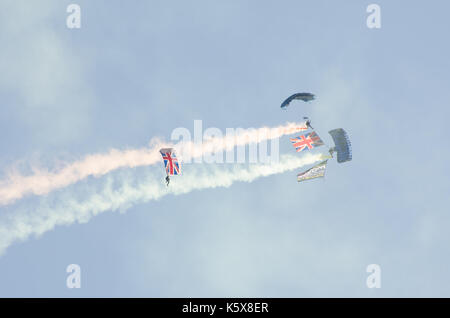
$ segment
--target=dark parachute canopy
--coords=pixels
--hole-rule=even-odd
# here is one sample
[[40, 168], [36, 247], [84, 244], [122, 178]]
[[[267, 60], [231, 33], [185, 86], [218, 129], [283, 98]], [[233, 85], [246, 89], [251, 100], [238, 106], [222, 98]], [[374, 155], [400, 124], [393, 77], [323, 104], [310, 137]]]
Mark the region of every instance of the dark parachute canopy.
[[332, 152], [336, 151], [337, 153], [337, 162], [340, 163], [352, 160], [351, 144], [347, 134], [342, 128], [338, 128], [333, 130], [329, 131], [329, 133], [332, 137], [334, 141], [335, 145], [335, 147], [329, 150]]
[[281, 105], [281, 108], [284, 109], [290, 104], [292, 100], [296, 99], [297, 100], [302, 100], [306, 102], [309, 101], [314, 100], [315, 96], [313, 94], [309, 93], [296, 93], [287, 98]]

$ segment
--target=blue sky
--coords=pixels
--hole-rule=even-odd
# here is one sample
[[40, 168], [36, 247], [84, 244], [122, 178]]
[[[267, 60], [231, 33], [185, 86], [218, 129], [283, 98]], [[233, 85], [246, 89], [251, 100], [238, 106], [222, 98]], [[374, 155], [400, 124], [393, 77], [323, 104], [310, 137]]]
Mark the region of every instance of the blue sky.
[[[0, 296], [123, 297], [229, 297], [236, 296], [259, 297], [357, 297], [450, 296], [448, 276], [448, 174], [447, 156], [450, 47], [445, 38], [449, 26], [447, 2], [377, 1], [381, 8], [382, 29], [366, 28], [367, 1], [232, 1], [149, 1], [131, 5], [118, 1], [78, 1], [82, 11], [82, 28], [75, 31], [65, 26], [67, 1], [1, 1], [0, 36], [3, 44], [0, 53], [0, 147], [1, 177], [12, 166], [28, 167], [35, 163], [51, 169], [63, 161], [73, 161], [87, 154], [117, 149], [144, 147], [154, 135], [168, 139], [175, 127], [193, 128], [193, 120], [202, 119], [205, 127], [224, 128], [274, 126], [309, 115], [318, 133], [329, 143], [328, 130], [342, 126], [349, 133], [353, 147], [353, 161], [345, 164], [329, 163], [326, 179], [297, 185], [293, 171], [223, 188], [207, 189], [138, 204], [121, 213], [116, 211], [92, 217], [87, 223], [56, 227], [39, 237], [12, 244], [0, 259]], [[24, 211], [32, 215], [35, 207], [93, 193], [106, 181], [108, 177], [87, 179], [43, 197], [28, 197], [0, 210], [3, 215]], [[296, 91], [312, 91], [318, 99], [309, 105], [294, 103], [287, 113], [278, 108], [283, 99]], [[72, 263], [82, 266], [82, 289], [67, 289], [65, 268]], [[373, 263], [381, 265], [382, 289], [366, 288], [366, 266]], [[131, 176], [136, 180], [149, 171], [144, 167], [111, 174], [117, 180]], [[287, 137], [280, 140], [282, 151], [291, 151]]]

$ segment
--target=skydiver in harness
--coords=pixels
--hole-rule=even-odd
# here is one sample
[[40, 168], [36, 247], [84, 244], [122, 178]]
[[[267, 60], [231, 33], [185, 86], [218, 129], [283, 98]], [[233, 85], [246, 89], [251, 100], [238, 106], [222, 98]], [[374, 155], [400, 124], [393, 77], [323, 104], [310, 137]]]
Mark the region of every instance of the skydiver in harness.
[[165, 179], [166, 183], [166, 186], [169, 186], [170, 180], [170, 178], [168, 174]]
[[312, 130], [314, 130], [314, 129], [311, 125], [311, 121], [308, 117], [304, 117], [302, 118], [306, 120], [306, 126], [308, 127]]
[[335, 157], [333, 155], [336, 151], [336, 149], [337, 148], [333, 147], [329, 149], [329, 152], [332, 158]]

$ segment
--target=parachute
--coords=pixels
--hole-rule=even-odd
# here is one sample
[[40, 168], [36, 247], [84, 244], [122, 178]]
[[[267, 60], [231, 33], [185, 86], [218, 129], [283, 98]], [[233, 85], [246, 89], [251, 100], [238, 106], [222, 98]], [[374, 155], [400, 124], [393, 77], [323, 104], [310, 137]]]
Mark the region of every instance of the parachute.
[[170, 181], [170, 175], [177, 175], [181, 173], [181, 168], [173, 148], [163, 148], [159, 150], [161, 154], [163, 159], [167, 175], [165, 179], [168, 187]]
[[[329, 148], [329, 155], [323, 154], [323, 159], [328, 159], [297, 175], [297, 180], [299, 182], [315, 178], [324, 177], [326, 168], [327, 160], [333, 158], [333, 154], [337, 152], [337, 162], [340, 163], [351, 161], [352, 157], [351, 143], [347, 134], [342, 128], [339, 128], [328, 131], [332, 137], [334, 142], [334, 147]], [[308, 128], [312, 130], [312, 132], [289, 139], [297, 152], [301, 152], [305, 150], [310, 150], [325, 144], [317, 134], [311, 124], [311, 120], [307, 117], [303, 117], [305, 121], [303, 130], [307, 130]], [[287, 109], [287, 108], [293, 100], [300, 100], [307, 102], [315, 99], [315, 95], [311, 93], [307, 93], [297, 93], [290, 96], [281, 104], [281, 109]]]
[[300, 182], [316, 178], [324, 177], [326, 168], [327, 160], [326, 160], [322, 162], [305, 171], [306, 172], [299, 173], [297, 176], [297, 181]]
[[309, 101], [314, 100], [315, 96], [313, 94], [309, 93], [296, 93], [287, 98], [281, 105], [282, 110], [283, 109], [286, 109], [289, 104], [290, 104], [292, 100], [296, 99], [297, 100], [302, 100], [306, 102]]
[[334, 153], [332, 152], [337, 152], [337, 163], [341, 163], [352, 160], [352, 157], [351, 144], [347, 134], [342, 128], [338, 128], [330, 131], [329, 132], [333, 139], [336, 146], [330, 149], [330, 154]]

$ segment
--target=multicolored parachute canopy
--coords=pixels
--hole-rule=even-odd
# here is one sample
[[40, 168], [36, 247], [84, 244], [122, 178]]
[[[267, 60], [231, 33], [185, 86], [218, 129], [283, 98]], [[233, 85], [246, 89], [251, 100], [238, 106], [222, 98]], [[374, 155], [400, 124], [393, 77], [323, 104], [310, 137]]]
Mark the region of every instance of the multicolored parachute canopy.
[[306, 172], [299, 173], [297, 176], [297, 181], [300, 182], [316, 178], [324, 177], [326, 168], [327, 160], [326, 160], [322, 162], [305, 171]]
[[314, 100], [315, 96], [313, 94], [309, 93], [296, 93], [287, 98], [281, 105], [281, 108], [284, 109], [290, 104], [292, 100], [302, 100], [306, 102], [312, 100]]
[[177, 175], [181, 173], [180, 165], [176, 156], [175, 152], [173, 148], [164, 148], [159, 150], [162, 156], [166, 170], [167, 175]]
[[342, 128], [338, 128], [330, 131], [329, 132], [333, 139], [335, 144], [335, 146], [332, 150], [337, 152], [337, 162], [340, 163], [352, 160], [352, 153], [351, 144], [347, 134]]
[[323, 141], [320, 138], [315, 132], [311, 132], [294, 138], [290, 138], [290, 142], [291, 141], [293, 146], [296, 150], [298, 152], [308, 149], [312, 149], [319, 146], [324, 145]]

